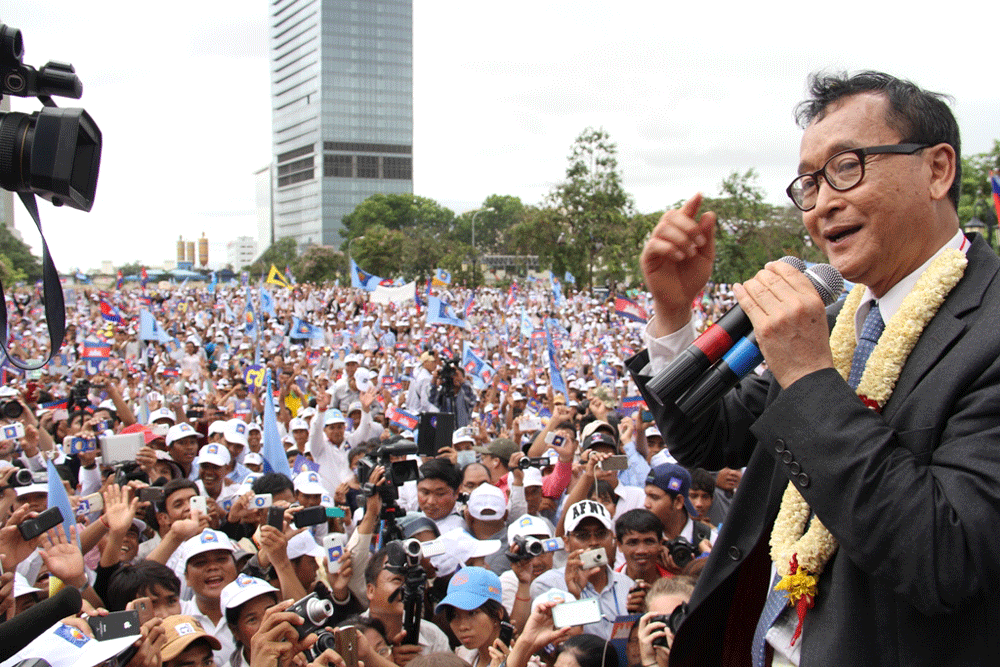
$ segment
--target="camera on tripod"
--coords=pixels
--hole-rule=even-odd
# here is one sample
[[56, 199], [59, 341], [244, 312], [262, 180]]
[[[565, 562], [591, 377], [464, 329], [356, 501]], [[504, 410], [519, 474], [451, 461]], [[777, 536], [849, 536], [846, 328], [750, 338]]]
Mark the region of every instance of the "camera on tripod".
[[371, 473], [377, 465], [382, 465], [385, 470], [385, 477], [387, 484], [378, 487], [378, 491], [385, 502], [386, 487], [390, 487], [389, 493], [393, 494], [392, 501], [399, 497], [397, 487], [408, 481], [417, 481], [419, 475], [418, 462], [411, 460], [392, 461], [392, 457], [406, 456], [417, 453], [418, 449], [416, 444], [410, 441], [402, 440], [395, 443], [381, 446], [373, 453], [366, 456], [359, 461], [358, 478], [359, 483], [363, 486], [368, 484]]
[[16, 112], [0, 112], [0, 187], [15, 192], [34, 193], [58, 206], [65, 205], [87, 212], [92, 208], [97, 182], [102, 146], [102, 134], [96, 123], [85, 110], [76, 108], [58, 108], [52, 100], [53, 96], [80, 99], [83, 85], [71, 64], [51, 61], [39, 69], [23, 63], [24, 46], [20, 30], [0, 23], [0, 96], [37, 97], [44, 105], [42, 109], [31, 114]]

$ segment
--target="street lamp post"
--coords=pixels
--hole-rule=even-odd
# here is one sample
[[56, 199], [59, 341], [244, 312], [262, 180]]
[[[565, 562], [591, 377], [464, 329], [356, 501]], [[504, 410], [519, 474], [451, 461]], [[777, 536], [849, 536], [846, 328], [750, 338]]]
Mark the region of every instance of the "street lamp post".
[[479, 209], [472, 215], [471, 230], [472, 254], [473, 254], [472, 279], [473, 287], [476, 287], [476, 279], [477, 257], [475, 237], [475, 224], [477, 216], [487, 210], [496, 212], [495, 208], [491, 206]]

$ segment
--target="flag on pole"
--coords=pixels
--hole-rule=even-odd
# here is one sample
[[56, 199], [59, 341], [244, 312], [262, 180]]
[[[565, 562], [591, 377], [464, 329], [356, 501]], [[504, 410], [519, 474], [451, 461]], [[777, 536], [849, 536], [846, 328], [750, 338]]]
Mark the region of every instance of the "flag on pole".
[[146, 268], [142, 266], [140, 274], [140, 279], [141, 289], [145, 290], [148, 280], [148, 274]]
[[474, 352], [470, 344], [467, 341], [463, 343], [463, 354], [462, 363], [467, 375], [472, 378], [474, 386], [478, 391], [489, 385], [493, 378], [495, 371], [492, 366], [485, 361], [482, 357]]
[[124, 275], [122, 270], [117, 271], [116, 289], [120, 290], [122, 287], [124, 279]]
[[389, 405], [385, 411], [385, 415], [388, 420], [401, 428], [412, 430], [416, 429], [420, 421], [417, 416], [392, 405]]
[[249, 288], [248, 288], [244, 310], [242, 314], [242, 318], [246, 333], [253, 336], [256, 332], [257, 321], [256, 314], [249, 292]]
[[472, 307], [474, 303], [475, 290], [473, 289], [470, 293], [463, 309], [465, 319], [467, 319], [471, 316]]
[[139, 339], [146, 341], [154, 341], [160, 343], [164, 343], [169, 342], [170, 338], [158, 323], [152, 313], [145, 309], [140, 311], [140, 332]]
[[83, 345], [83, 353], [80, 357], [85, 361], [87, 373], [91, 375], [98, 373], [103, 367], [110, 357], [111, 348], [111, 344], [98, 342], [85, 341]]
[[116, 307], [109, 303], [104, 299], [100, 299], [99, 306], [102, 318], [106, 321], [121, 324], [124, 318], [120, 311]]
[[616, 296], [615, 301], [615, 305], [616, 313], [632, 321], [642, 323], [646, 323], [648, 318], [647, 314], [644, 309], [633, 300], [620, 296]]
[[266, 391], [263, 396], [263, 417], [262, 438], [263, 442], [261, 452], [263, 456], [265, 472], [279, 472], [290, 478], [292, 474], [281, 440], [277, 425], [270, 371], [268, 371], [266, 379]]
[[207, 289], [208, 293], [214, 295], [216, 290], [217, 282], [217, 275], [214, 270], [211, 275], [211, 279]]
[[262, 284], [260, 287], [260, 297], [261, 309], [271, 317], [276, 317], [276, 312], [274, 299], [269, 290]]
[[48, 507], [59, 507], [63, 519], [62, 523], [67, 540], [71, 539], [70, 528], [76, 524], [76, 518], [63, 482], [51, 459], [47, 458], [46, 468], [48, 475], [47, 485], [48, 501]]
[[564, 282], [570, 284], [574, 284], [575, 286], [575, 277], [567, 270], [565, 273], [564, 278]]
[[1000, 228], [1000, 175], [992, 171], [990, 173], [990, 181], [993, 200], [997, 214], [998, 224], [998, 228]]
[[451, 275], [449, 271], [443, 269], [437, 268], [433, 277], [432, 282], [433, 286], [448, 286], [451, 282]]
[[429, 297], [427, 311], [427, 316], [426, 320], [427, 324], [440, 324], [468, 328], [468, 321], [458, 318], [451, 306], [438, 297]]
[[290, 289], [290, 284], [272, 263], [270, 269], [270, 270], [265, 282], [269, 284], [273, 284]]
[[382, 283], [382, 278], [366, 272], [359, 267], [352, 257], [350, 261], [351, 281], [352, 288], [363, 289], [367, 291], [373, 291]]
[[645, 402], [641, 395], [640, 396], [624, 397], [621, 402], [621, 412], [626, 416], [630, 416], [641, 410], [647, 409]]
[[516, 280], [512, 280], [509, 290], [507, 299], [506, 303], [506, 307], [509, 308], [515, 303], [518, 293], [518, 286]]
[[284, 273], [285, 278], [289, 285], [297, 285], [296, 281], [290, 270], [290, 267], [286, 264], [285, 268]]
[[288, 336], [293, 339], [316, 339], [323, 340], [325, 335], [322, 327], [310, 324], [297, 317], [293, 319], [293, 324]]

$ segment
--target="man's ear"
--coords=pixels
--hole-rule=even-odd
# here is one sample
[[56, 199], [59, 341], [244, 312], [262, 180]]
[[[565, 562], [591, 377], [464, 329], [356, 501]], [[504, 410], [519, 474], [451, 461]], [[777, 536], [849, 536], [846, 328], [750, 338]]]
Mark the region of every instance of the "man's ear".
[[953, 147], [946, 143], [942, 143], [925, 149], [930, 170], [930, 197], [935, 200], [941, 200], [946, 198], [956, 176], [957, 158]]
[[374, 596], [375, 588], [375, 584], [366, 584], [366, 596], [370, 603]]

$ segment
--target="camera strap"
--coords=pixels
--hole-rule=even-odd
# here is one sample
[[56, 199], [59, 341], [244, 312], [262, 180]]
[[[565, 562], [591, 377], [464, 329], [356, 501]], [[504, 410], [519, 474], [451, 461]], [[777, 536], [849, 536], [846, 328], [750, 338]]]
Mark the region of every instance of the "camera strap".
[[0, 303], [4, 304], [0, 311], [0, 349], [6, 362], [22, 370], [28, 371], [41, 369], [50, 362], [62, 345], [65, 333], [65, 302], [57, 270], [51, 258], [42, 229], [34, 193], [26, 192], [19, 192], [19, 197], [35, 223], [41, 237], [44, 305], [50, 344], [50, 351], [47, 358], [35, 365], [30, 364], [11, 355], [8, 345], [9, 336], [8, 325], [8, 315], [3, 287], [0, 283]]

